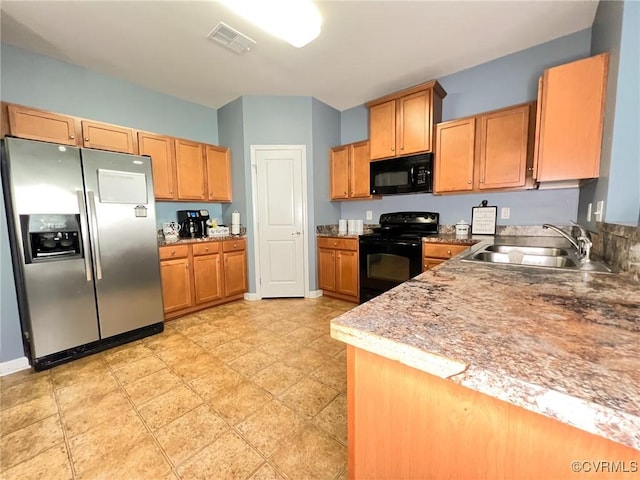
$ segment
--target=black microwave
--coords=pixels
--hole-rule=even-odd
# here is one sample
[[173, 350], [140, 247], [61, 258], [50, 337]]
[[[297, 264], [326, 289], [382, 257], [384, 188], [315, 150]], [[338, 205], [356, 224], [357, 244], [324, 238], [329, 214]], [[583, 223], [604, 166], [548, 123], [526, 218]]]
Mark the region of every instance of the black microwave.
[[432, 192], [432, 179], [433, 153], [421, 154], [385, 160], [370, 162], [370, 193], [373, 195], [385, 195]]

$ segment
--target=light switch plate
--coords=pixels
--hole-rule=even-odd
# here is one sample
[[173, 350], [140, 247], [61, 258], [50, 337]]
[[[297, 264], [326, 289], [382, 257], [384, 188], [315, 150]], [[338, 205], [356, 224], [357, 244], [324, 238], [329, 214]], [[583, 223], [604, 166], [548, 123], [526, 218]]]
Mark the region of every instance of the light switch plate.
[[502, 208], [501, 209], [501, 219], [509, 219], [510, 217], [510, 208], [508, 207], [504, 207]]
[[366, 213], [366, 220], [372, 220], [373, 217], [372, 212], [371, 210], [367, 210]]
[[595, 220], [599, 222], [601, 222], [603, 218], [604, 210], [604, 202], [603, 200], [596, 202], [596, 211], [594, 212]]

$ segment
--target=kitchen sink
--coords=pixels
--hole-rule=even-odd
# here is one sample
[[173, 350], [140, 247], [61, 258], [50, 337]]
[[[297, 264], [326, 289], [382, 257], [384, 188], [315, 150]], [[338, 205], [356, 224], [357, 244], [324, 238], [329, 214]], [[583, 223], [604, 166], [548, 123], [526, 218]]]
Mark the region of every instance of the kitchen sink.
[[551, 269], [569, 271], [589, 271], [597, 273], [613, 273], [612, 269], [599, 260], [581, 261], [574, 250], [570, 249], [542, 246], [498, 245], [487, 245], [479, 249], [473, 249], [462, 257], [461, 261], [478, 262], [489, 264], [507, 265], [521, 267], [541, 267]]
[[570, 254], [566, 249], [550, 247], [536, 247], [528, 246], [506, 245], [491, 245], [484, 249], [488, 252], [497, 252], [507, 254], [514, 252], [519, 252], [526, 255], [547, 256], [555, 257], [562, 256], [567, 256]]

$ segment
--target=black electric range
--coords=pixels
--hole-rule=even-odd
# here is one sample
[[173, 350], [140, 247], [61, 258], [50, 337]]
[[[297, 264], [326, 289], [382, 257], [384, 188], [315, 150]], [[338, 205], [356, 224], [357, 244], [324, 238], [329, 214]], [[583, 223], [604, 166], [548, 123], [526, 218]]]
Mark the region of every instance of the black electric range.
[[439, 214], [434, 212], [395, 212], [382, 214], [379, 221], [380, 226], [373, 229], [373, 233], [359, 236], [359, 245], [360, 303], [363, 303], [421, 273], [422, 269], [422, 237], [430, 235], [438, 235]]

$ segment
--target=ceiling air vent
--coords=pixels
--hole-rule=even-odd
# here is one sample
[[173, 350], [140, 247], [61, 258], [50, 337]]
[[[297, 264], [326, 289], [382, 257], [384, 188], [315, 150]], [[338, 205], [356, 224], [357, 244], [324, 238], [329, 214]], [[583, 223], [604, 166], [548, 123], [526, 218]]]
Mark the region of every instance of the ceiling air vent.
[[218, 42], [228, 48], [239, 54], [247, 53], [256, 42], [250, 38], [222, 22], [219, 22], [207, 36], [209, 38]]

